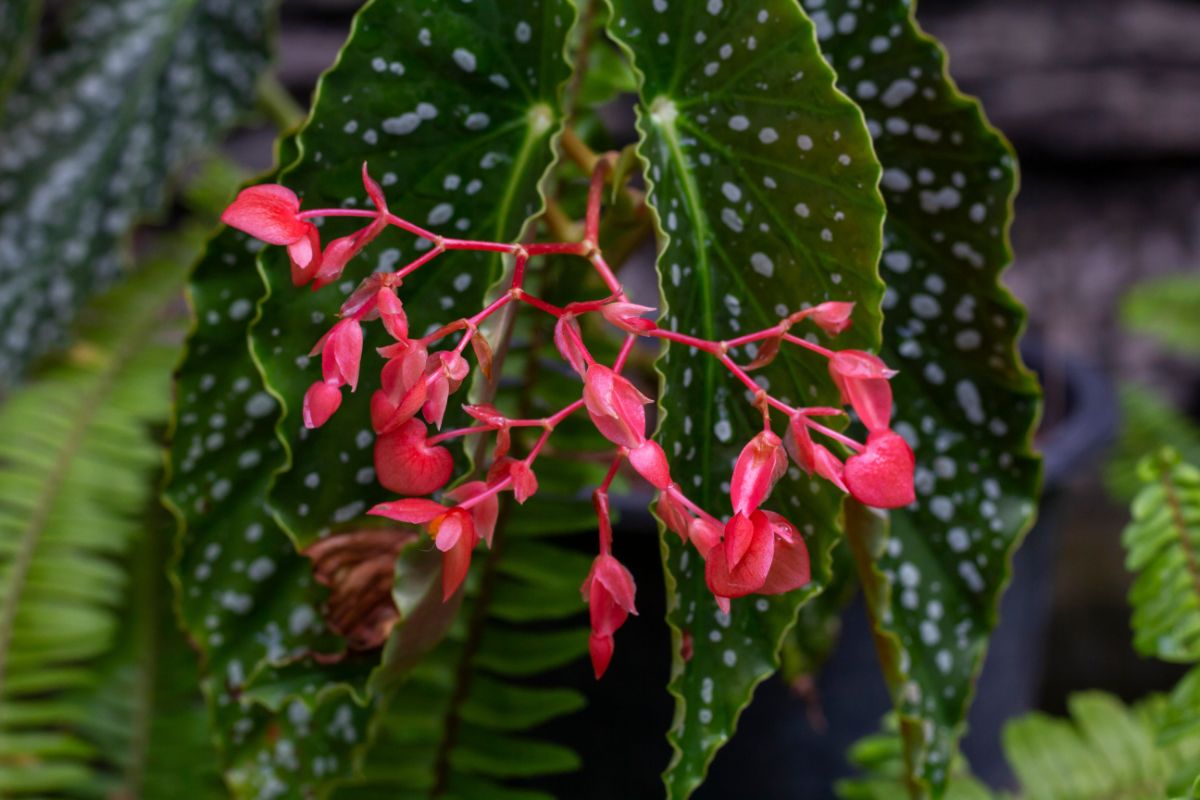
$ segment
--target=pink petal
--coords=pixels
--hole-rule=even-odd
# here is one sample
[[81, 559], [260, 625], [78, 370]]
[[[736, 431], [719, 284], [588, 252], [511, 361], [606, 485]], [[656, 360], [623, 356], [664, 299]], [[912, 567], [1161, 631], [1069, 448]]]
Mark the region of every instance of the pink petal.
[[426, 420], [440, 429], [443, 421], [450, 391], [449, 381], [444, 374], [438, 374], [426, 383], [427, 396], [421, 412]]
[[656, 309], [649, 307], [627, 302], [618, 301], [605, 304], [600, 307], [600, 313], [609, 323], [627, 332], [640, 335], [658, 328], [653, 320], [643, 319], [642, 315], [655, 312]]
[[892, 401], [892, 391], [887, 379], [896, 374], [877, 356], [861, 351], [848, 350], [836, 353], [830, 360], [829, 367], [831, 375], [842, 395], [843, 401], [853, 407], [869, 431], [886, 430], [890, 420]]
[[657, 489], [664, 490], [671, 484], [668, 461], [664, 451], [658, 443], [652, 440], [647, 440], [629, 452], [629, 460], [634, 469], [653, 486]]
[[[733, 523], [742, 515], [736, 515], [726, 528], [725, 543], [712, 548], [706, 563], [706, 582], [714, 595], [730, 598], [739, 597], [758, 591], [765, 581], [774, 556], [775, 538], [769, 522], [763, 512], [756, 511], [744, 522]], [[748, 541], [738, 541], [739, 537]]]
[[459, 537], [455, 546], [443, 554], [443, 602], [449, 600], [456, 592], [463, 582], [468, 573], [472, 554], [476, 543], [476, 538], [473, 531]]
[[851, 326], [851, 315], [855, 304], [851, 302], [845, 302], [829, 301], [818, 305], [810, 310], [810, 319], [828, 334], [837, 335]]
[[598, 681], [606, 671], [612, 659], [614, 648], [614, 641], [612, 637], [593, 634], [589, 637], [589, 652], [595, 677]]
[[710, 552], [721, 545], [722, 531], [719, 525], [712, 521], [704, 518], [693, 518], [689, 526], [689, 539], [703, 558], [708, 559]]
[[644, 405], [650, 402], [626, 379], [601, 364], [591, 364], [585, 376], [584, 401], [593, 423], [602, 435], [614, 443], [632, 450], [645, 441], [645, 418]]
[[786, 456], [780, 438], [770, 430], [764, 430], [751, 439], [741, 452], [735, 464], [731, 481], [731, 499], [734, 511], [738, 513], [748, 513], [757, 508], [767, 497], [775, 484], [786, 470]]
[[814, 467], [817, 474], [832, 483], [843, 491], [848, 491], [843, 475], [844, 469], [842, 462], [823, 445], [815, 444], [813, 449], [814, 457]]
[[[491, 547], [498, 515], [499, 505], [496, 495], [492, 494], [472, 506], [470, 510], [474, 523], [476, 534], [481, 538]], [[488, 484], [482, 481], [471, 481], [445, 493], [445, 498], [460, 504], [481, 494], [488, 490]]]
[[564, 315], [558, 319], [554, 331], [554, 340], [557, 348], [564, 359], [581, 377], [585, 376], [587, 369], [587, 363], [582, 345], [582, 334], [577, 319], [572, 315]]
[[771, 566], [763, 586], [758, 590], [758, 594], [782, 594], [808, 584], [811, 578], [809, 555], [804, 541], [798, 530], [777, 513], [765, 512], [770, 521], [776, 538], [774, 555]]
[[303, 286], [314, 277], [321, 264], [321, 256], [319, 234], [316, 227], [307, 223], [308, 229], [305, 236], [288, 245], [288, 252], [291, 265], [291, 276], [294, 286]]
[[368, 164], [364, 162], [361, 169], [362, 180], [366, 191], [372, 202], [380, 212], [386, 213], [388, 209], [385, 197], [382, 189], [379, 184], [370, 177], [368, 173]]
[[278, 245], [288, 245], [306, 236], [311, 224], [299, 219], [300, 201], [292, 191], [280, 185], [266, 184], [244, 188], [220, 216], [223, 222], [269, 244]]
[[397, 521], [415, 524], [424, 524], [449, 511], [446, 507], [432, 500], [414, 498], [382, 503], [378, 504], [368, 511], [368, 514], [386, 517]]
[[303, 400], [302, 415], [305, 428], [314, 429], [320, 427], [334, 414], [341, 404], [342, 396], [338, 386], [323, 381], [319, 381], [311, 385], [306, 392]]
[[453, 474], [453, 459], [449, 450], [440, 446], [429, 447], [426, 443], [426, 426], [418, 420], [411, 419], [396, 431], [379, 436], [375, 441], [374, 462], [379, 484], [398, 494], [412, 496], [428, 495], [444, 486]]
[[865, 450], [848, 459], [845, 466], [845, 484], [850, 494], [865, 505], [881, 508], [901, 508], [915, 501], [914, 478], [915, 458], [911, 449], [903, 437], [891, 431], [869, 433]]

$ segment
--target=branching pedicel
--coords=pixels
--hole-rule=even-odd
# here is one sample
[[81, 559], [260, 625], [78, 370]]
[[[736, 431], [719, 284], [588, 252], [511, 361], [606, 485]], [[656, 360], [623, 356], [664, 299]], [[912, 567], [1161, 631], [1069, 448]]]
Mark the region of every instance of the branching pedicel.
[[[631, 303], [597, 245], [602, 192], [612, 160], [599, 159], [590, 187], [582, 242], [510, 244], [447, 238], [421, 228], [389, 212], [380, 186], [363, 170], [363, 182], [376, 210], [322, 209], [302, 211], [297, 196], [281, 185], [260, 185], [243, 190], [222, 216], [223, 221], [269, 244], [288, 246], [294, 283], [319, 288], [339, 279], [345, 265], [389, 225], [430, 241], [433, 248], [398, 271], [368, 276], [341, 306], [341, 318], [312, 349], [321, 354], [323, 379], [310, 386], [303, 403], [304, 425], [317, 429], [340, 407], [342, 386], [357, 387], [363, 339], [361, 323], [378, 319], [396, 343], [378, 349], [385, 361], [371, 404], [376, 474], [383, 487], [407, 498], [378, 504], [369, 513], [425, 527], [443, 555], [443, 598], [450, 599], [465, 579], [473, 550], [481, 539], [490, 546], [498, 512], [498, 494], [510, 490], [522, 504], [539, 490], [533, 466], [557, 424], [584, 408], [598, 431], [617, 447], [607, 476], [592, 496], [599, 521], [599, 553], [582, 587], [591, 611], [590, 653], [597, 678], [605, 671], [613, 653], [613, 634], [635, 610], [633, 576], [613, 555], [608, 490], [623, 460], [660, 492], [656, 511], [665, 524], [706, 559], [706, 580], [718, 603], [728, 611], [730, 598], [752, 594], [781, 594], [805, 585], [810, 580], [809, 557], [800, 531], [779, 514], [759, 508], [787, 468], [787, 452], [806, 473], [816, 473], [865, 504], [889, 509], [914, 501], [912, 450], [889, 426], [892, 398], [888, 377], [894, 374], [877, 356], [854, 350], [833, 351], [790, 333], [791, 326], [810, 321], [831, 337], [848, 327], [853, 303], [828, 302], [793, 313], [767, 329], [725, 341], [708, 341], [663, 329], [643, 316], [654, 309]], [[733, 515], [724, 523], [690, 500], [672, 479], [666, 454], [646, 433], [645, 405], [651, 402], [621, 373], [636, 337], [657, 337], [715, 357], [750, 392], [764, 426], [745, 446], [735, 463], [730, 488]], [[440, 427], [449, 398], [471, 373], [464, 352], [471, 345], [478, 367], [490, 378], [493, 353], [479, 325], [510, 303], [524, 304], [555, 319], [554, 340], [562, 357], [582, 378], [581, 397], [545, 419], [512, 419], [487, 404], [463, 406], [477, 425], [430, 435], [426, 423]], [[411, 337], [398, 290], [408, 275], [453, 249], [512, 254], [514, 263], [510, 288], [473, 316], [453, 321], [423, 337]], [[747, 373], [771, 361], [786, 343], [827, 357], [832, 380], [869, 431], [864, 445], [820, 423], [818, 418], [845, 414], [841, 408], [792, 407], [761, 389]], [[528, 259], [547, 253], [587, 258], [612, 295], [559, 308], [523, 290]], [[493, 458], [485, 479], [469, 481], [430, 499], [451, 481], [454, 461], [444, 442], [471, 434], [495, 435]], [[585, 345], [577, 317], [594, 312], [628, 335], [612, 365], [597, 363]], [[367, 226], [322, 248], [313, 218], [334, 216], [370, 219]], [[523, 459], [509, 455], [512, 428], [542, 428], [541, 436]], [[754, 362], [744, 367], [732, 361], [729, 349], [757, 342], [760, 351]], [[845, 462], [811, 436], [814, 432], [851, 450]], [[788, 417], [785, 439], [771, 430], [772, 409]], [[460, 332], [454, 347], [430, 351], [436, 344]]]

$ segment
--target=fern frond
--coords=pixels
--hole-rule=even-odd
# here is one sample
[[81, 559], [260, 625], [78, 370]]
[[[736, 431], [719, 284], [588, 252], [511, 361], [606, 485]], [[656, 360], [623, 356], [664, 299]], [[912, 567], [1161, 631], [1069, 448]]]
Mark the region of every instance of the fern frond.
[[182, 315], [177, 313], [184, 276], [182, 253], [191, 254], [197, 232], [169, 258], [148, 265], [119, 288], [100, 298], [85, 312], [77, 344], [0, 407], [0, 796], [39, 795], [98, 797], [139, 792], [149, 756], [152, 690], [156, 687], [150, 648], [158, 648], [162, 626], [171, 626], [164, 595], [148, 602], [140, 592], [161, 582], [163, 559], [131, 572], [130, 560], [146, 559], [147, 537], [163, 529], [147, 525], [146, 510], [153, 501], [161, 454], [153, 428], [165, 422], [170, 398], [169, 381], [177, 357]]
[[1103, 473], [1108, 490], [1123, 503], [1130, 503], [1141, 488], [1143, 483], [1138, 474], [1138, 466], [1146, 454], [1168, 446], [1179, 452], [1183, 461], [1195, 464], [1200, 463], [1200, 426], [1148, 388], [1131, 383], [1121, 386], [1120, 397], [1121, 421], [1120, 434]]
[[1137, 574], [1130, 592], [1130, 602], [1133, 607], [1134, 645], [1139, 652], [1165, 660], [1189, 663], [1200, 662], [1200, 470], [1181, 462], [1176, 452], [1166, 448], [1158, 454], [1145, 459], [1139, 467], [1139, 474], [1146, 484], [1132, 505], [1133, 518], [1122, 536], [1127, 552], [1126, 567]]

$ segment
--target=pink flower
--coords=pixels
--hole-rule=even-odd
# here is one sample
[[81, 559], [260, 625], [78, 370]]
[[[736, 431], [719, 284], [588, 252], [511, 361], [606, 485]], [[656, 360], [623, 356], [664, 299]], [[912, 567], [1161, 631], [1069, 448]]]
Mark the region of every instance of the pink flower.
[[426, 369], [429, 357], [423, 346], [403, 342], [395, 346], [399, 352], [388, 349], [392, 354], [381, 373], [381, 389], [372, 394], [371, 405], [372, 425], [377, 433], [384, 434], [392, 432], [415, 416], [426, 402], [427, 392]]
[[914, 479], [915, 457], [907, 442], [900, 435], [890, 431], [872, 431], [868, 436], [865, 450], [849, 458], [844, 466], [845, 485], [850, 494], [865, 505], [881, 508], [900, 508], [915, 501]]
[[634, 602], [636, 587], [631, 573], [614, 557], [608, 554], [601, 554], [594, 561], [591, 569], [582, 586], [582, 592], [588, 603], [592, 631], [589, 641], [589, 648], [596, 678], [600, 679], [610, 663], [613, 651], [613, 633], [620, 628], [630, 614], [637, 614]]
[[706, 564], [706, 581], [713, 594], [720, 597], [731, 598], [739, 597], [755, 592], [764, 584], [774, 556], [775, 536], [771, 524], [764, 512], [757, 510], [748, 515], [738, 512], [726, 524], [722, 542], [710, 549]]
[[807, 415], [800, 413], [791, 417], [785, 448], [799, 467], [810, 475], [814, 473], [831, 482], [843, 491], [847, 491], [843, 478], [843, 466], [840, 460], [823, 445], [818, 444], [813, 441], [806, 422]]
[[892, 403], [892, 392], [888, 379], [897, 373], [876, 356], [856, 349], [836, 352], [829, 360], [829, 369], [834, 382], [841, 394], [843, 402], [853, 407], [869, 431], [880, 431], [888, 429]]
[[731, 499], [734, 511], [740, 514], [747, 514], [760, 506], [787, 468], [787, 459], [781, 439], [769, 429], [758, 434], [744, 447], [735, 463], [731, 483]]
[[443, 351], [435, 353], [430, 357], [426, 368], [428, 393], [422, 411], [426, 420], [440, 429], [447, 404], [449, 395], [458, 389], [463, 381], [469, 373], [469, 366], [462, 356], [453, 352]]
[[[476, 503], [470, 509], [476, 532], [490, 548], [492, 543], [499, 510], [499, 501], [493, 492]], [[471, 481], [445, 493], [444, 497], [456, 503], [463, 504], [472, 499], [487, 492], [489, 488], [489, 484], [482, 481]]]
[[449, 481], [453, 471], [453, 457], [446, 447], [428, 445], [426, 439], [426, 426], [418, 420], [411, 419], [396, 430], [377, 437], [374, 448], [374, 461], [377, 478], [382, 486], [398, 494], [410, 496], [428, 495], [441, 488]]
[[607, 367], [595, 363], [587, 368], [583, 398], [593, 423], [603, 436], [616, 444], [632, 450], [645, 442], [645, 415], [644, 406], [652, 401], [643, 395], [626, 379]]
[[512, 478], [512, 489], [516, 500], [522, 504], [538, 490], [538, 482], [535, 474], [526, 461], [509, 458], [500, 458], [488, 472], [488, 482], [494, 484], [507, 478]]
[[264, 184], [245, 188], [221, 215], [223, 222], [269, 244], [287, 246], [292, 265], [292, 278], [295, 285], [303, 285], [320, 264], [320, 242], [316, 226], [300, 217], [300, 201], [291, 190], [277, 184]]
[[356, 319], [343, 319], [334, 325], [317, 343], [309, 355], [322, 354], [322, 370], [325, 381], [338, 386], [348, 384], [353, 392], [356, 388], [359, 375], [363, 338], [361, 326]]

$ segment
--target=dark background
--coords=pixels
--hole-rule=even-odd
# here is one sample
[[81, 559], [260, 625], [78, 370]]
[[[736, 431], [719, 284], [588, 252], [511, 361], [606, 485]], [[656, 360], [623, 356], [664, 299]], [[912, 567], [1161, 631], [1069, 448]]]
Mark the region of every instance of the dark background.
[[[990, 119], [1010, 137], [1020, 156], [1023, 180], [1012, 237], [1016, 258], [1005, 282], [1030, 309], [1030, 332], [1052, 356], [1046, 368], [1049, 416], [1055, 418], [1065, 402], [1056, 389], [1065, 382], [1063, 362], [1094, 372], [1101, 389], [1131, 379], [1150, 385], [1196, 415], [1200, 410], [1200, 375], [1196, 363], [1162, 354], [1151, 342], [1124, 335], [1117, 322], [1118, 301], [1128, 287], [1147, 277], [1200, 269], [1200, 2], [1181, 0], [921, 0], [918, 17], [951, 53], [951, 72], [964, 90], [981, 97]], [[1135, 656], [1131, 649], [1126, 594], [1129, 583], [1119, 539], [1128, 512], [1107, 497], [1100, 480], [1103, 453], [1094, 453], [1070, 467], [1057, 490], [1053, 536], [1024, 559], [1047, 609], [1044, 620], [1018, 632], [1031, 646], [1007, 651], [1006, 658], [1039, 663], [999, 663], [989, 673], [1029, 672], [1033, 705], [1062, 714], [1068, 692], [1101, 687], [1131, 700], [1173, 683], [1179, 671]], [[352, 0], [285, 0], [278, 68], [284, 83], [304, 106], [320, 71], [333, 62], [357, 3]], [[656, 705], [650, 749], [589, 767], [590, 797], [641, 796], [641, 787], [613, 784], [602, 790], [603, 774], [639, 763], [653, 775], [666, 754], [660, 738], [670, 707]], [[637, 713], [638, 698], [622, 697], [615, 688], [599, 690], [601, 714], [583, 746], [592, 753], [626, 736], [619, 715]], [[269, 166], [272, 134], [265, 128], [244, 131], [234, 140], [234, 153], [244, 164], [258, 168]], [[657, 689], [665, 682], [665, 666], [651, 653], [626, 669], [645, 670], [631, 677]], [[869, 649], [859, 652], [851, 645], [839, 655], [840, 670], [875, 669]], [[788, 701], [780, 686], [759, 690], [772, 703]], [[653, 563], [653, 550], [630, 556]], [[1026, 604], [1009, 614], [1038, 614]], [[639, 645], [625, 639], [626, 656]], [[642, 621], [655, 617], [647, 606]], [[1099, 440], [1113, 431], [1096, 430]]]

